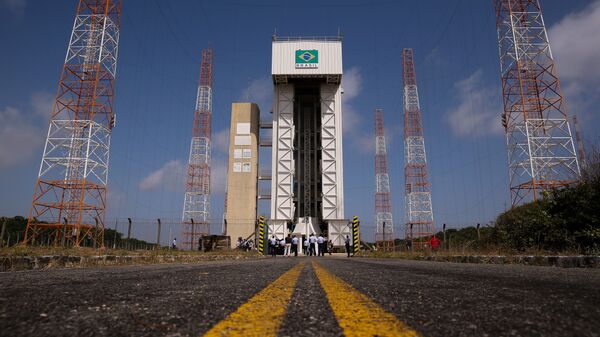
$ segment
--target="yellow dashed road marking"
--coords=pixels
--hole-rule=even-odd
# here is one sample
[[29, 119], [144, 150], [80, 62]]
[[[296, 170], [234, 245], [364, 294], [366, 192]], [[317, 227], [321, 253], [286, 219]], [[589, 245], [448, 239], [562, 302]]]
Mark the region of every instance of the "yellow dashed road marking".
[[276, 336], [278, 330], [285, 316], [288, 304], [295, 288], [301, 271], [305, 263], [299, 263], [266, 287], [241, 306], [235, 311], [208, 331], [204, 336]]
[[365, 295], [361, 293], [339, 278], [330, 273], [313, 261], [312, 263], [316, 274], [325, 293], [339, 325], [347, 337], [356, 336], [400, 336], [405, 337], [420, 336], [417, 332], [404, 323], [399, 320], [392, 314], [386, 311]]

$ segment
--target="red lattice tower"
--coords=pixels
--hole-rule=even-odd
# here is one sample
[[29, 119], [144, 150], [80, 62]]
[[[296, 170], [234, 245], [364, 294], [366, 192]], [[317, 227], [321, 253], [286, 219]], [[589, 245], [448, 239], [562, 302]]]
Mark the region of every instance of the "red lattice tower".
[[405, 179], [405, 192], [407, 220], [405, 231], [405, 238], [411, 241], [416, 249], [426, 248], [428, 238], [434, 234], [434, 221], [431, 197], [431, 187], [428, 177], [428, 169], [426, 157], [425, 145], [416, 77], [413, 53], [412, 49], [403, 49], [404, 113], [404, 129], [405, 163], [404, 171]]
[[182, 222], [183, 242], [184, 246], [192, 250], [197, 248], [201, 237], [210, 234], [210, 171], [211, 149], [211, 126], [212, 104], [212, 61], [213, 55], [211, 49], [204, 49], [202, 53], [200, 76], [193, 125], [186, 184], [186, 189], [183, 208]]
[[376, 132], [375, 143], [376, 147], [375, 162], [376, 193], [375, 196], [375, 215], [376, 221], [375, 238], [377, 249], [394, 251], [394, 228], [391, 204], [390, 189], [388, 170], [388, 162], [385, 136], [384, 132], [383, 109], [375, 109], [375, 128]]
[[80, 0], [78, 6], [52, 114], [25, 234], [24, 244], [51, 243], [78, 247], [83, 245], [103, 247], [110, 140], [112, 129], [115, 125], [113, 105], [120, 25], [121, 3], [117, 0]]
[[506, 132], [508, 155], [511, 202], [513, 207], [522, 203], [540, 199], [545, 191], [574, 184], [579, 180], [580, 170], [566, 109], [555, 64], [548, 39], [539, 0], [495, 0], [504, 108], [502, 122]]

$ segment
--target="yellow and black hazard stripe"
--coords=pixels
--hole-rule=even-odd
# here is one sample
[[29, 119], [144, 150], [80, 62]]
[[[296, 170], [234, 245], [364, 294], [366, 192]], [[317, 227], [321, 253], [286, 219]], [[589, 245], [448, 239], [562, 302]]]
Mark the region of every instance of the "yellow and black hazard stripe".
[[258, 231], [259, 235], [258, 240], [258, 248], [259, 254], [263, 254], [264, 253], [264, 249], [265, 229], [265, 223], [264, 216], [260, 216], [259, 219], [258, 225], [259, 229]]
[[359, 251], [359, 244], [360, 246], [359, 239], [359, 225], [360, 223], [357, 216], [354, 216], [353, 219], [352, 224], [353, 244], [354, 254], [358, 253]]

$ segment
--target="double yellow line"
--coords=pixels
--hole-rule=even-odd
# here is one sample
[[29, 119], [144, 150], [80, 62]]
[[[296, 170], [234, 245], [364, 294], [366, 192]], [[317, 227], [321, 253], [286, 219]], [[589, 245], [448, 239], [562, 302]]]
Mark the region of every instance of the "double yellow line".
[[[327, 297], [331, 308], [345, 336], [400, 336], [405, 337], [420, 336], [417, 332], [378, 305], [369, 298], [313, 261], [312, 266]], [[293, 267], [257, 294], [205, 334], [205, 336], [276, 336], [285, 316], [287, 305], [272, 305], [275, 298], [278, 303], [289, 303], [301, 272], [305, 264], [302, 262]]]

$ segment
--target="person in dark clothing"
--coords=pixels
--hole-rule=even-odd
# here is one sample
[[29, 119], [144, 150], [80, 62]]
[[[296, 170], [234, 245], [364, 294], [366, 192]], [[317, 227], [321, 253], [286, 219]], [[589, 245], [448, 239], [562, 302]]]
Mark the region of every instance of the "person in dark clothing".
[[291, 240], [291, 247], [292, 251], [294, 254], [294, 256], [298, 256], [299, 241], [297, 237], [295, 235]]
[[406, 239], [406, 247], [407, 251], [411, 251], [412, 249], [412, 240], [410, 239]]
[[345, 239], [345, 248], [347, 253], [347, 257], [350, 257], [350, 239], [348, 235], [347, 235]]

